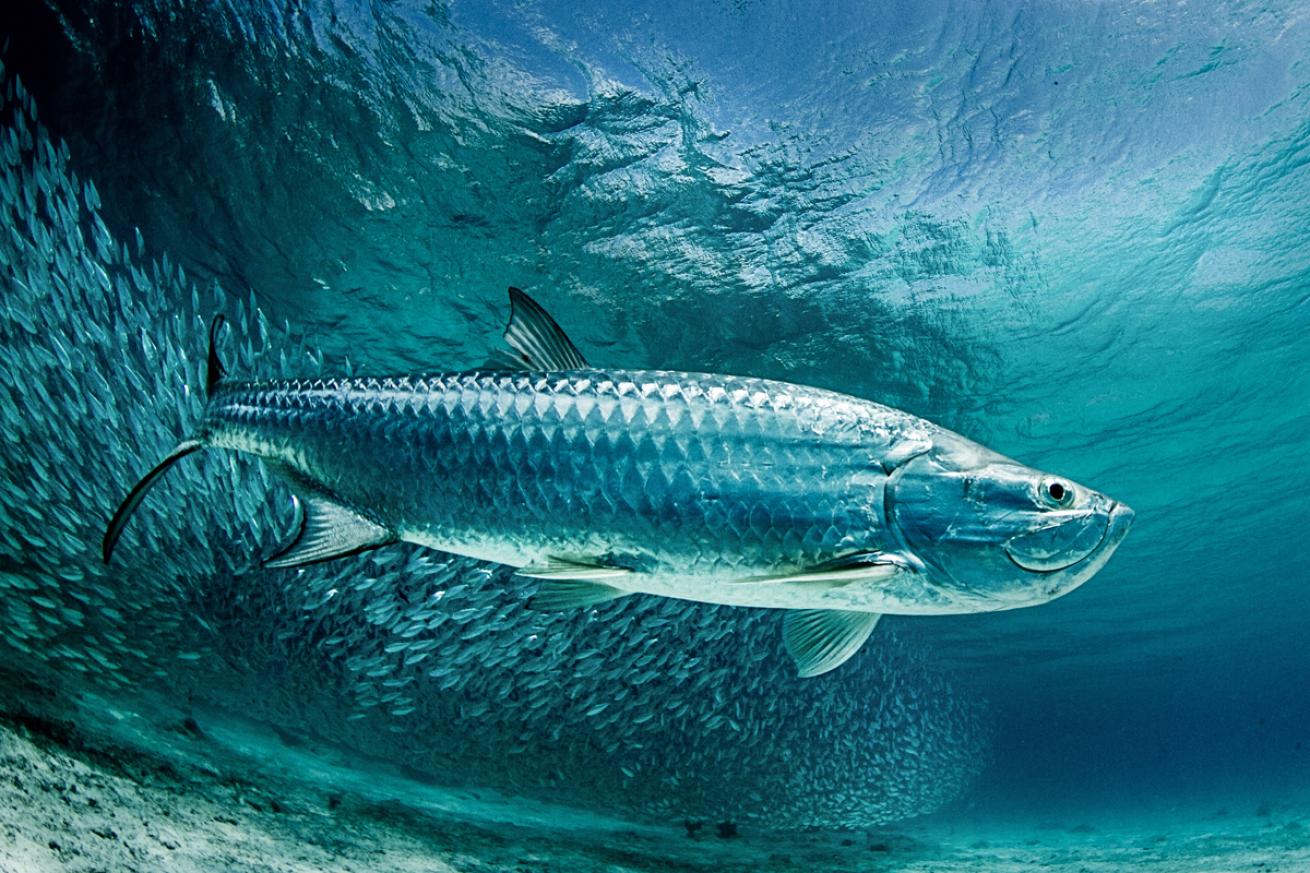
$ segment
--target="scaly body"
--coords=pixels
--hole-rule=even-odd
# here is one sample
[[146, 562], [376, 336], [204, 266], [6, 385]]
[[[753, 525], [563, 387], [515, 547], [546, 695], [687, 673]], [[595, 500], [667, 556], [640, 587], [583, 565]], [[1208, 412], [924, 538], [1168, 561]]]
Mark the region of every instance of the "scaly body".
[[387, 380], [365, 379], [220, 385], [211, 401], [204, 431], [209, 444], [258, 455], [319, 483], [344, 503], [394, 531], [400, 539], [442, 550], [519, 567], [541, 564], [552, 557], [598, 557], [634, 572], [610, 583], [623, 589], [728, 604], [773, 607], [827, 607], [910, 613], [951, 612], [951, 604], [939, 597], [907, 598], [883, 587], [848, 586], [817, 590], [812, 586], [739, 584], [745, 578], [793, 573], [856, 552], [898, 549], [885, 517], [885, 461], [899, 445], [929, 439], [940, 430], [928, 422], [884, 406], [837, 393], [769, 380], [671, 372], [590, 370], [554, 373], [494, 371]]
[[135, 506], [171, 463], [208, 445], [260, 456], [288, 481], [304, 508], [295, 534], [268, 567], [298, 566], [401, 540], [516, 567], [520, 574], [544, 580], [531, 603], [541, 609], [587, 606], [635, 593], [786, 610], [784, 641], [805, 677], [833, 670], [862, 646], [882, 613], [935, 614], [1006, 609], [1043, 603], [1080, 585], [1100, 569], [1126, 533], [1133, 517], [1130, 509], [1085, 487], [1035, 471], [916, 416], [860, 398], [777, 381], [711, 374], [592, 368], [543, 309], [517, 289], [511, 289], [512, 316], [505, 337], [512, 350], [492, 369], [418, 377], [242, 383], [226, 381], [210, 338], [207, 416], [198, 430], [138, 483], [110, 522], [103, 546], [107, 561]]

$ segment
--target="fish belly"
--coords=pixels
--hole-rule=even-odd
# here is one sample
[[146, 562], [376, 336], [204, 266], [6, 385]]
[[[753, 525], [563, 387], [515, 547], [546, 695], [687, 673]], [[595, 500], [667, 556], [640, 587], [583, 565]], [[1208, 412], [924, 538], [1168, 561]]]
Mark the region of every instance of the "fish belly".
[[557, 373], [475, 372], [411, 379], [251, 383], [222, 388], [211, 402], [208, 439], [213, 444], [251, 452], [396, 531], [402, 538], [443, 550], [521, 567], [552, 558], [604, 563], [632, 570], [671, 596], [694, 596], [708, 583], [809, 566], [852, 552], [885, 547], [882, 458], [919, 420], [886, 407], [831, 392], [767, 380], [656, 371], [587, 371]]

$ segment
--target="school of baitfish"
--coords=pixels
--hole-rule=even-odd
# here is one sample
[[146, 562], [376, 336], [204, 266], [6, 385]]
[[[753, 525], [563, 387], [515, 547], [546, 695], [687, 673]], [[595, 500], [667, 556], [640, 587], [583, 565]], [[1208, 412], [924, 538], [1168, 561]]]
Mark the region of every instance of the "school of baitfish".
[[0, 305], [0, 410], [5, 488], [0, 490], [0, 640], [6, 668], [42, 673], [68, 688], [83, 680], [103, 688], [158, 688], [232, 710], [457, 782], [656, 819], [718, 816], [778, 827], [875, 824], [926, 812], [957, 796], [986, 759], [983, 711], [892, 628], [822, 681], [798, 681], [779, 644], [776, 611], [630, 596], [587, 609], [543, 613], [525, 607], [537, 584], [494, 564], [458, 559], [404, 543], [300, 569], [262, 568], [257, 562], [298, 520], [277, 475], [232, 453], [200, 454], [152, 492], [110, 566], [94, 544], [133, 476], [134, 459], [159, 450], [202, 418], [205, 363], [191, 354], [206, 311], [226, 310], [242, 342], [230, 351], [232, 369], [300, 377], [322, 370], [322, 359], [267, 323], [253, 305], [197, 290], [166, 257], [149, 263], [139, 234], [129, 250], [101, 222], [97, 191], [73, 177], [66, 148], [49, 140], [22, 85], [6, 76], [0, 142], [0, 268], [5, 286]]

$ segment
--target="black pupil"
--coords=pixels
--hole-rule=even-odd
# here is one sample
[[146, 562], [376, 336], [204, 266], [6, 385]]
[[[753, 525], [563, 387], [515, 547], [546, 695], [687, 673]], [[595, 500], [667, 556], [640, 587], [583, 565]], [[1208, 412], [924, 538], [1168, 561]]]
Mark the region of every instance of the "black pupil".
[[1048, 492], [1053, 499], [1059, 501], [1064, 499], [1066, 491], [1063, 485], [1057, 482], [1049, 484], [1048, 488]]

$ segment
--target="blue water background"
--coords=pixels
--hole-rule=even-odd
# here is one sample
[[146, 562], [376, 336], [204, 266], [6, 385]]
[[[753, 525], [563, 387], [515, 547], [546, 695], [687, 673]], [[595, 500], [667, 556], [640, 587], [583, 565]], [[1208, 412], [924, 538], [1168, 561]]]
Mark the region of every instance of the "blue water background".
[[93, 22], [70, 7], [57, 29], [95, 44], [63, 79], [13, 47], [52, 129], [69, 140], [76, 167], [100, 187], [111, 227], [140, 227], [149, 246], [308, 332], [339, 366], [384, 373], [473, 365], [496, 344], [506, 284], [520, 285], [544, 300], [593, 362], [751, 374], [835, 387], [923, 415], [1032, 465], [1063, 473], [1133, 505], [1138, 523], [1107, 568], [1081, 590], [1038, 610], [933, 619], [893, 618], [993, 707], [994, 760], [964, 804], [988, 808], [1164, 807], [1212, 797], [1275, 797], [1310, 785], [1309, 557], [1304, 546], [1310, 506], [1310, 20], [1301, 4], [969, 3], [328, 3], [234, 7], [175, 17], [149, 4]]

